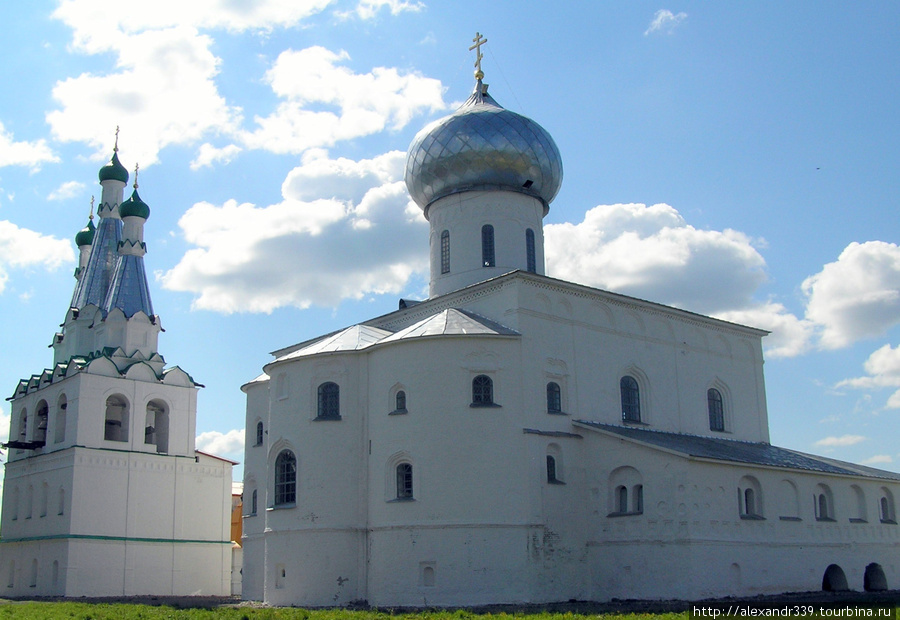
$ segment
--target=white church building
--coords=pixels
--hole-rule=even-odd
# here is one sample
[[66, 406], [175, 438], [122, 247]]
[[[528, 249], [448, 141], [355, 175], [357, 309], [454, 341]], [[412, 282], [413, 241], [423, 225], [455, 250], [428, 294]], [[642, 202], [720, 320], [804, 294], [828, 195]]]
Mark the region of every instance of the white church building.
[[243, 596], [275, 605], [325, 606], [364, 601], [376, 606], [462, 605], [579, 600], [698, 598], [826, 589], [880, 590], [900, 587], [900, 532], [895, 515], [900, 475], [770, 445], [761, 347], [765, 331], [545, 276], [542, 222], [563, 180], [560, 154], [550, 135], [533, 121], [501, 107], [488, 93], [479, 65], [474, 93], [455, 113], [424, 128], [409, 146], [406, 173], [408, 190], [430, 224], [430, 297], [422, 302], [401, 301], [398, 310], [274, 352], [262, 375], [242, 387], [247, 396], [243, 541]]
[[0, 522], [0, 596], [228, 595], [231, 591], [230, 513], [233, 462], [195, 451], [197, 393], [200, 386], [178, 366], [167, 368], [157, 346], [161, 323], [152, 307], [144, 266], [143, 226], [151, 211], [138, 194], [136, 180], [131, 198], [122, 201], [129, 174], [115, 154], [99, 173], [102, 192], [96, 228], [92, 220], [75, 236], [80, 252], [75, 289], [61, 329], [53, 338], [54, 366], [19, 382], [11, 399], [11, 419]]

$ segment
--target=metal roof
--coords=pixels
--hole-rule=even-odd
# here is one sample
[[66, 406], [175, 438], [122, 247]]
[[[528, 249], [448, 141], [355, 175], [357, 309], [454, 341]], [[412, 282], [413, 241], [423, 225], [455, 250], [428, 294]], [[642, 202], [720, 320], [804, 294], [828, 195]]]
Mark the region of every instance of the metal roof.
[[650, 430], [626, 426], [620, 426], [582, 420], [573, 420], [576, 424], [653, 446], [681, 453], [686, 456], [732, 462], [842, 475], [859, 476], [900, 481], [900, 474], [818, 456], [803, 453], [761, 442], [753, 442]]
[[385, 343], [419, 337], [450, 335], [495, 335], [518, 336], [520, 333], [492, 320], [470, 311], [454, 308], [449, 308], [430, 316], [380, 341]]

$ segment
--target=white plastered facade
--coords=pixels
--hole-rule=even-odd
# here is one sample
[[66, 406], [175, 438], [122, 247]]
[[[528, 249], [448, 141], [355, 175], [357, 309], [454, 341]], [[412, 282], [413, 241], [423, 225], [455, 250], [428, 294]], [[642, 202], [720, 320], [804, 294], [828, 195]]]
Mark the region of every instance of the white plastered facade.
[[[761, 341], [765, 332], [519, 270], [363, 323], [362, 328], [390, 333], [378, 340], [345, 338], [323, 348], [314, 341], [279, 351], [260, 378], [246, 385], [248, 430], [264, 423], [263, 442], [247, 441], [245, 484], [258, 492], [257, 513], [244, 517], [244, 597], [278, 605], [332, 605], [364, 600], [373, 605], [447, 605], [625, 598], [688, 598], [820, 589], [829, 566], [839, 566], [851, 588], [897, 580], [898, 528], [891, 513], [881, 514], [882, 497], [892, 502], [900, 490], [895, 474], [842, 464], [830, 473], [789, 466], [795, 453], [780, 450], [773, 462], [731, 461], [729, 447], [767, 450], [768, 434]], [[418, 331], [409, 327], [450, 310], [462, 310], [494, 330]], [[287, 449], [296, 457], [296, 499], [281, 506], [274, 501], [275, 459]], [[623, 422], [620, 379], [634, 376], [640, 388], [640, 422]], [[340, 386], [340, 419], [318, 419], [317, 388], [327, 381]], [[723, 394], [725, 431], [711, 431], [707, 397], [710, 387]], [[473, 406], [473, 379], [483, 375], [493, 380], [493, 406]], [[412, 498], [398, 498], [397, 465], [412, 465]], [[832, 514], [820, 518], [814, 507], [821, 484], [833, 493]], [[560, 412], [549, 412], [546, 391], [549, 382], [560, 386]], [[710, 439], [717, 455], [691, 455], [692, 444]], [[405, 391], [405, 412], [395, 411], [397, 390]], [[745, 489], [753, 488], [752, 510], [747, 514]], [[620, 487], [627, 491], [625, 511], [618, 504]], [[547, 456], [554, 457], [554, 478], [549, 480]]]

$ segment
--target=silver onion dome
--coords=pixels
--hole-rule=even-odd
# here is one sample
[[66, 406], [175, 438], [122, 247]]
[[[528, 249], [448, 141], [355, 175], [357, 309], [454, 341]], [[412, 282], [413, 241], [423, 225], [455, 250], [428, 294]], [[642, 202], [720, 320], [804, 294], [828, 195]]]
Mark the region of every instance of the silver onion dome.
[[549, 133], [531, 119], [503, 108], [488, 93], [479, 78], [474, 92], [456, 112], [427, 126], [416, 135], [408, 149], [405, 178], [410, 195], [423, 210], [435, 200], [451, 194], [468, 190], [497, 189], [520, 192], [542, 200], [546, 208], [560, 190], [563, 174], [562, 163], [558, 148]]

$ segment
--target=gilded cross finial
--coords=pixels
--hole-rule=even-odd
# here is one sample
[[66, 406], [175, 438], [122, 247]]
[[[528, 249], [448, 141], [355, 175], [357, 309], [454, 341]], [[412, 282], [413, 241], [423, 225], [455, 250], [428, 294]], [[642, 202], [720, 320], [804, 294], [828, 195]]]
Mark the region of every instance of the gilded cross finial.
[[90, 204], [89, 221], [92, 221], [94, 216], [93, 217], [94, 205], [95, 197], [92, 195]]
[[118, 144], [119, 130], [119, 126], [117, 125], [115, 133], [115, 139], [114, 152], [118, 152]]
[[137, 162], [135, 165], [134, 176], [134, 182], [133, 187], [136, 191], [138, 188], [138, 181], [137, 183], [138, 177], [139, 166]]
[[481, 65], [481, 60], [484, 58], [480, 48], [488, 41], [480, 32], [476, 32], [476, 36], [472, 39], [474, 44], [468, 50], [476, 50], [476, 58], [475, 65], [476, 69], [475, 76], [477, 80], [481, 80], [484, 76]]

